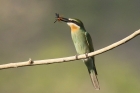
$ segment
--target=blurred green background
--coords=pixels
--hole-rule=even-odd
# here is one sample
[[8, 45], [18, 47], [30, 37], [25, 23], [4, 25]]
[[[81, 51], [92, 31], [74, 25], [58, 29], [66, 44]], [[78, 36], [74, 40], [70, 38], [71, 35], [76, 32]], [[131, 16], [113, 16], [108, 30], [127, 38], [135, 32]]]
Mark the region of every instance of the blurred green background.
[[[122, 39], [140, 28], [140, 0], [115, 0], [117, 1], [109, 0], [0, 0], [0, 64], [25, 61], [31, 58], [34, 60], [46, 59], [63, 57], [75, 55], [76, 53], [70, 34], [70, 29], [65, 23], [61, 22], [53, 23], [55, 20], [55, 13], [59, 13], [61, 15], [65, 17], [78, 18], [82, 20], [84, 24], [87, 31], [91, 34], [93, 41], [95, 50], [102, 48]], [[140, 93], [140, 66], [140, 50], [139, 52], [140, 44], [140, 37], [138, 36], [129, 42], [116, 48], [112, 50], [102, 54], [95, 57], [97, 70], [98, 70], [98, 78], [100, 83], [101, 91], [96, 91], [93, 87], [91, 82], [86, 68], [82, 61], [75, 61], [67, 63], [56, 64], [17, 68], [2, 70], [0, 72], [0, 93]]]

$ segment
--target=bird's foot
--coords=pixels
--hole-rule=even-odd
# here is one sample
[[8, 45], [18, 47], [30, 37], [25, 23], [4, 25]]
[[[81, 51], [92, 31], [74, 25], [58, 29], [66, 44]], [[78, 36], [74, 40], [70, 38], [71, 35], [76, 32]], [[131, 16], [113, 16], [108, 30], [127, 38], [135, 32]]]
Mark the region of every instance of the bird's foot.
[[85, 53], [86, 58], [89, 58], [88, 53]]
[[78, 55], [79, 54], [75, 55], [76, 60], [78, 60]]

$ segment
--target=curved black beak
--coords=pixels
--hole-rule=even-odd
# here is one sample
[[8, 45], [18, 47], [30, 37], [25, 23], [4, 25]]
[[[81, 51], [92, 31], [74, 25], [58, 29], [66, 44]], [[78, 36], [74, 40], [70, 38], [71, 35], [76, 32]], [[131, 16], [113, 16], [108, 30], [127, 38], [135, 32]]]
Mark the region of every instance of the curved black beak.
[[60, 20], [64, 22], [69, 22], [69, 19], [68, 18], [64, 18], [62, 16]]

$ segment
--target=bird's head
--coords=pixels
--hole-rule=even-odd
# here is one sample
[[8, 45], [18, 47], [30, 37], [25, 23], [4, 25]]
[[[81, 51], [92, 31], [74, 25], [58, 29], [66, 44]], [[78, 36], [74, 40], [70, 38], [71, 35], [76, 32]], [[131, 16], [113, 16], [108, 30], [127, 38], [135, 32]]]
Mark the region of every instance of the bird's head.
[[84, 26], [82, 22], [83, 21], [78, 20], [80, 19], [73, 18], [69, 18], [59, 17], [59, 15], [58, 15], [56, 20], [59, 21], [61, 21], [65, 22], [70, 26], [71, 30], [72, 31], [76, 31], [80, 29], [84, 29], [85, 30]]

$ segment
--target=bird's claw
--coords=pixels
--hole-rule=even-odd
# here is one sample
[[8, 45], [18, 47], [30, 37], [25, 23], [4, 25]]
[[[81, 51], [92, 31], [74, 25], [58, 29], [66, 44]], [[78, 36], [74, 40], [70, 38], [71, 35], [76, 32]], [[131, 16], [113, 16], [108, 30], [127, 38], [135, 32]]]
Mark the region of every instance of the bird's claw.
[[78, 60], [78, 55], [75, 55], [76, 60]]
[[88, 53], [85, 53], [86, 58], [88, 58]]

